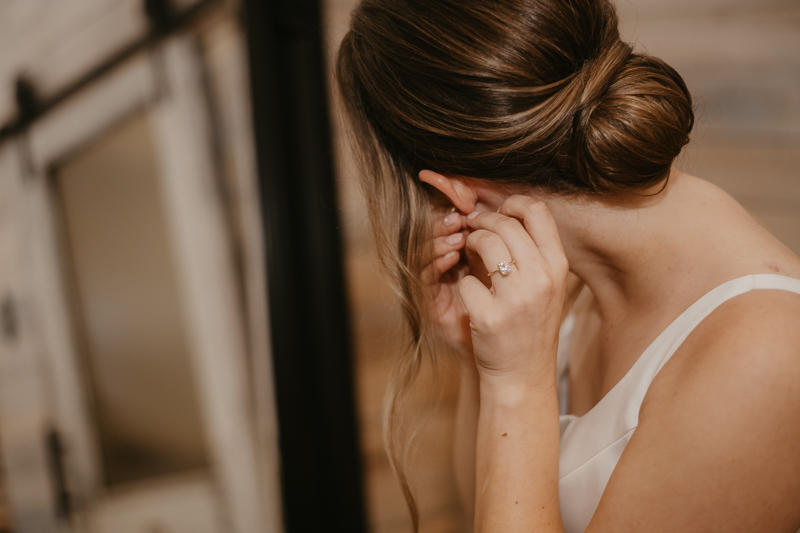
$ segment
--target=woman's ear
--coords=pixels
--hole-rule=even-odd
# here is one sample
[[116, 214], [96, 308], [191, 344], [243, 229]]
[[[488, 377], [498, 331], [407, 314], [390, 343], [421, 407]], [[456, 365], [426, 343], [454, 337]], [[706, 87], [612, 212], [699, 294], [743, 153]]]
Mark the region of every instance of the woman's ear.
[[457, 178], [449, 178], [429, 170], [423, 170], [418, 174], [421, 181], [430, 185], [445, 195], [456, 208], [461, 212], [468, 215], [474, 211], [477, 201], [477, 195], [475, 191], [464, 182]]

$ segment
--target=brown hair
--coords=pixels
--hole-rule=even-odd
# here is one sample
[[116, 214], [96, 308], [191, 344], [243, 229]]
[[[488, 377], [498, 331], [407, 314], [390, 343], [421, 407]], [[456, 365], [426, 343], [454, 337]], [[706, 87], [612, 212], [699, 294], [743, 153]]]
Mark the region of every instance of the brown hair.
[[542, 188], [555, 193], [602, 194], [621, 191], [636, 192], [666, 181], [675, 158], [689, 139], [694, 120], [691, 97], [680, 75], [662, 60], [635, 51], [620, 39], [616, 11], [609, 0], [363, 0], [352, 14], [351, 27], [340, 48], [337, 69], [338, 85], [352, 126], [363, 171], [362, 182], [380, 255], [393, 276], [412, 339], [410, 356], [402, 360], [390, 389], [386, 420], [386, 446], [411, 508], [416, 530], [418, 518], [403, 468], [403, 443], [392, 435], [400, 398], [414, 380], [429, 345], [424, 290], [418, 275], [428, 260], [432, 193], [417, 177], [421, 169], [505, 185]]

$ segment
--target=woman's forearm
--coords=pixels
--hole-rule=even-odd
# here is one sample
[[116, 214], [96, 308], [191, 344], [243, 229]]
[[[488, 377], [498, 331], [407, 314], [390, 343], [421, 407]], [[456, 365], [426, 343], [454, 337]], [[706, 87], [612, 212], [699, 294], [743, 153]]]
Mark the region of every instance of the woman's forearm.
[[461, 362], [459, 394], [455, 422], [454, 455], [455, 473], [458, 491], [467, 519], [471, 523], [474, 518], [475, 493], [476, 446], [479, 406], [479, 382], [477, 370], [471, 358]]
[[475, 533], [563, 533], [558, 496], [559, 428], [557, 397], [554, 387], [536, 388], [530, 387], [514, 391], [498, 391], [481, 384], [481, 397], [476, 454], [476, 496]]

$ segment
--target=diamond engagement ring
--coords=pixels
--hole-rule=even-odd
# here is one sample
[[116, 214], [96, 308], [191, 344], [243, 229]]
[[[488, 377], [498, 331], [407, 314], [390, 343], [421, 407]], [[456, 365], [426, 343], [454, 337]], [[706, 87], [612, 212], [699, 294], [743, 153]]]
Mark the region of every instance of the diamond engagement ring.
[[503, 276], [508, 275], [511, 271], [511, 265], [516, 263], [512, 260], [510, 261], [500, 261], [497, 266], [497, 269], [493, 271], [488, 273], [488, 277], [499, 272]]

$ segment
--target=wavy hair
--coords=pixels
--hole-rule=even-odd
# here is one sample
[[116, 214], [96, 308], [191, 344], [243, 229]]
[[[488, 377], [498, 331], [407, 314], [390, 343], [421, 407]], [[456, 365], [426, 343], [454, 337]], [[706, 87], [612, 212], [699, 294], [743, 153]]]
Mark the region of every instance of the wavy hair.
[[390, 461], [401, 483], [417, 532], [418, 513], [405, 471], [405, 439], [397, 425], [403, 397], [413, 383], [426, 356], [435, 360], [420, 273], [431, 258], [430, 239], [433, 192], [417, 178], [422, 169], [489, 182], [498, 186], [541, 188], [553, 193], [597, 195], [640, 191], [667, 181], [673, 161], [687, 143], [695, 120], [691, 97], [681, 76], [662, 60], [636, 51], [620, 39], [616, 10], [609, 0], [363, 0], [352, 13], [350, 29], [340, 47], [336, 69], [338, 86], [353, 133], [369, 215], [380, 258], [392, 276], [410, 335], [408, 355], [400, 360], [387, 394], [384, 437]]

